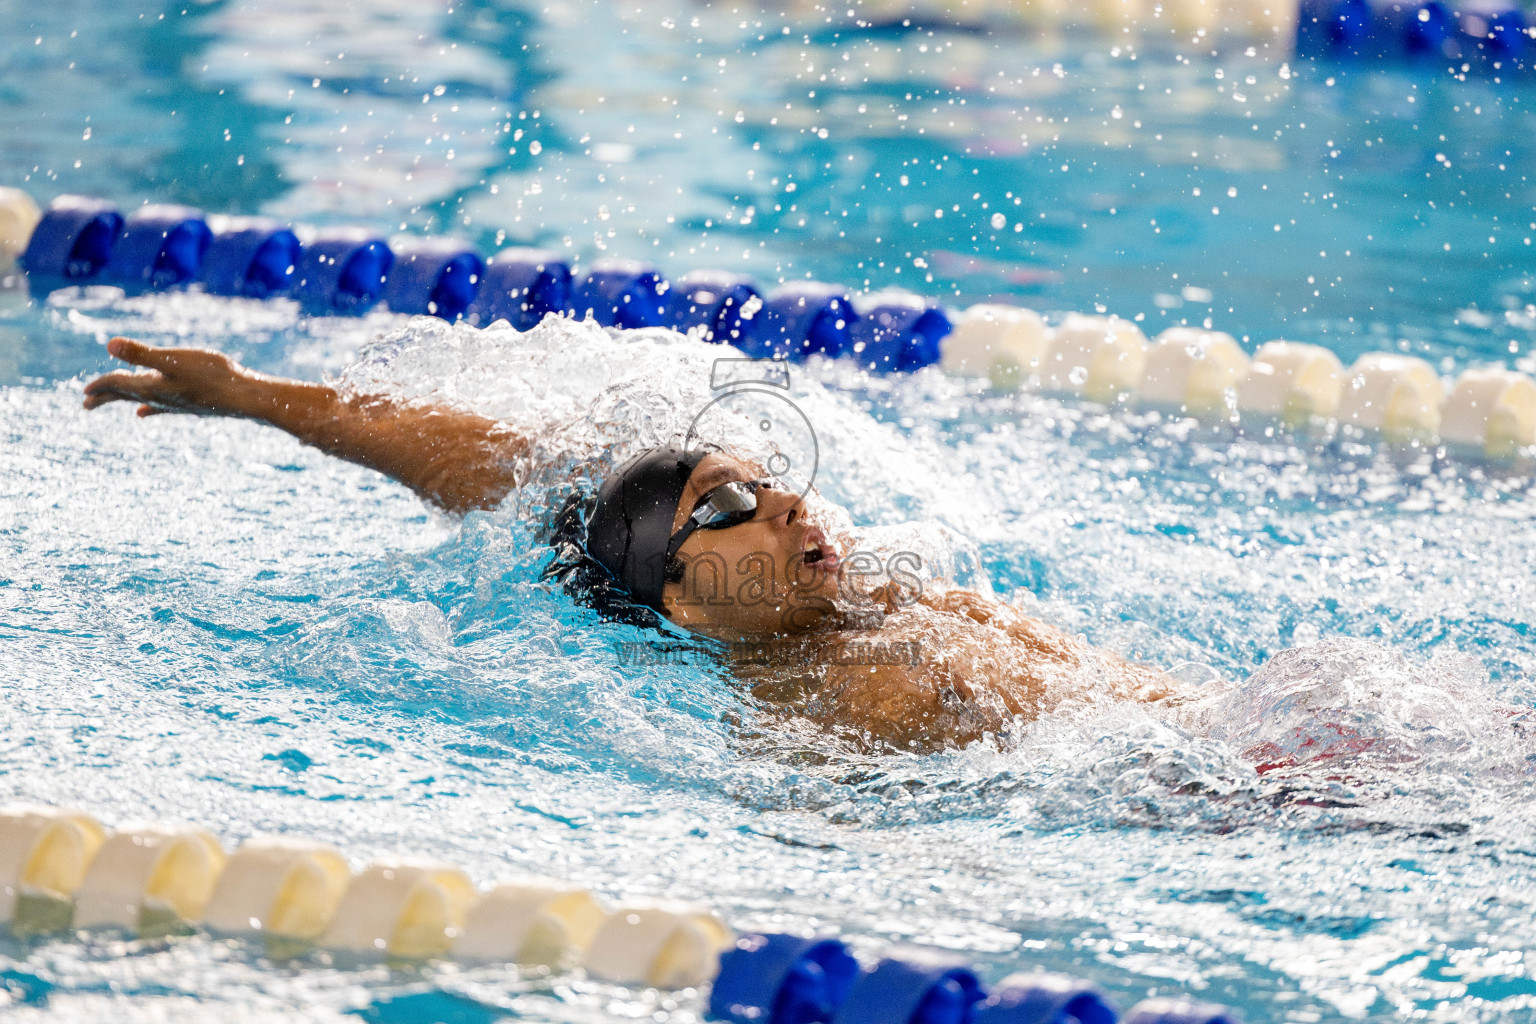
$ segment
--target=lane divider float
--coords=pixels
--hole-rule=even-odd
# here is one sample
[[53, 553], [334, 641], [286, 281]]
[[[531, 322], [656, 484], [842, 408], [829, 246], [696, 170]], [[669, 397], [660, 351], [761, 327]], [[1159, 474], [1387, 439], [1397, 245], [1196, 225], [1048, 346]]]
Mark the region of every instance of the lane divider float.
[[1296, 25], [1296, 54], [1306, 58], [1329, 58], [1336, 62], [1392, 60], [1451, 69], [1457, 74], [1478, 73], [1505, 77], [1525, 74], [1532, 70], [1531, 55], [1536, 46], [1536, 33], [1521, 6], [1508, 0], [1464, 0], [1460, 3], [1437, 0], [1300, 0]]
[[490, 889], [469, 910], [462, 933], [454, 946], [454, 956], [462, 960], [560, 966], [568, 956], [585, 957], [608, 915], [599, 902], [584, 890], [569, 890], [533, 882], [505, 882]]
[[880, 28], [902, 28], [913, 30], [947, 27], [980, 32], [1002, 23], [1041, 29], [1084, 30], [1112, 33], [1118, 37], [1172, 35], [1212, 40], [1223, 37], [1268, 43], [1288, 43], [1295, 30], [1297, 0], [1091, 0], [1087, 3], [1073, 3], [1066, 0], [863, 0], [858, 6], [815, 8], [819, 21]]
[[228, 858], [203, 913], [203, 924], [213, 932], [235, 935], [269, 935], [299, 941], [316, 941], [323, 935], [351, 881], [351, 870], [343, 854], [325, 845], [271, 837], [249, 840]]
[[1012, 391], [1020, 387], [1030, 375], [1037, 374], [1050, 345], [1051, 333], [1043, 318], [1033, 310], [1001, 304], [979, 304], [969, 308], [958, 316], [951, 334], [944, 342], [940, 364], [946, 372], [956, 376], [987, 377], [995, 390]]
[[1358, 358], [1346, 374], [1337, 414], [1340, 423], [1348, 424], [1362, 431], [1373, 432], [1394, 443], [1433, 438], [1439, 432], [1444, 391], [1440, 377], [1428, 363], [1419, 358], [1389, 353], [1368, 353]]
[[1040, 369], [1041, 387], [1048, 392], [1075, 395], [1097, 403], [1108, 404], [1134, 390], [1141, 380], [1146, 366], [1148, 343], [1140, 329], [1132, 322], [1113, 316], [1090, 316], [1070, 312], [1053, 332]]
[[1278, 421], [1288, 428], [1299, 429], [1313, 422], [1331, 420], [1337, 413], [1343, 390], [1343, 367], [1336, 355], [1326, 348], [1311, 344], [1278, 340], [1265, 343], [1259, 347], [1236, 387], [1236, 406], [1241, 414]]
[[423, 960], [448, 956], [476, 892], [473, 882], [455, 866], [434, 862], [384, 861], [371, 863], [351, 879], [320, 942], [328, 948], [364, 954], [380, 954], [398, 960]]
[[[0, 922], [21, 938], [97, 929], [161, 940], [195, 931], [264, 940], [267, 956], [291, 957], [317, 947], [353, 956], [401, 964], [437, 960], [576, 968], [618, 985], [664, 989], [708, 988], [708, 1016], [735, 1024], [1113, 1024], [1122, 1019], [1103, 992], [1086, 980], [1049, 973], [1016, 974], [990, 990], [966, 962], [952, 954], [920, 949], [897, 949], [866, 968], [836, 936], [737, 933], [708, 908], [675, 902], [633, 903], [610, 909], [585, 890], [543, 880], [505, 881], [482, 891], [455, 865], [425, 860], [375, 860], [355, 873], [342, 853], [324, 844], [279, 837], [251, 838], [231, 854], [203, 829], [148, 825], [109, 831], [89, 815], [50, 807], [14, 805], [0, 808]], [[1224, 1007], [1181, 999], [1147, 999], [1130, 1009], [1126, 1024], [1234, 1024], [1236, 1018]]]
[[1069, 313], [1053, 326], [1034, 310], [992, 302], [953, 312], [915, 293], [892, 290], [856, 297], [839, 285], [793, 280], [763, 293], [745, 276], [725, 271], [695, 271], [672, 283], [651, 263], [613, 258], [594, 261], [579, 275], [552, 250], [513, 247], [482, 260], [467, 244], [453, 239], [406, 237], [392, 242], [362, 228], [295, 229], [265, 218], [203, 217], [185, 206], [147, 206], [126, 217], [108, 201], [60, 195], [41, 211], [25, 192], [0, 188], [0, 268], [17, 261], [39, 297], [70, 285], [113, 284], [129, 292], [195, 287], [217, 294], [255, 298], [291, 295], [309, 315], [361, 314], [381, 302], [396, 312], [487, 324], [503, 318], [524, 331], [550, 313], [590, 316], [601, 325], [621, 328], [670, 327], [713, 342], [729, 342], [753, 357], [799, 360], [814, 356], [848, 359], [876, 373], [909, 372], [937, 364], [953, 375], [987, 378], [995, 390], [1033, 389], [1107, 405], [1150, 409], [1201, 420], [1317, 433], [1340, 427], [1393, 444], [1445, 445], [1447, 451], [1468, 459], [1509, 460], [1536, 445], [1536, 380], [1503, 368], [1469, 368], [1449, 388], [1424, 360], [1395, 353], [1367, 353], [1348, 369], [1324, 346], [1288, 340], [1266, 341], [1250, 357], [1229, 334], [1174, 326], [1150, 341], [1130, 319]]
[[16, 271], [18, 257], [27, 247], [42, 216], [42, 212], [29, 194], [19, 189], [8, 187], [0, 187], [0, 277], [11, 275]]
[[73, 926], [84, 929], [118, 928], [139, 934], [158, 935], [175, 929], [180, 923], [199, 920], [225, 863], [225, 853], [215, 838], [201, 830], [178, 830], [149, 826], [110, 833], [98, 849], [74, 897]]
[[1440, 435], [1446, 443], [1463, 449], [1472, 455], [1493, 459], [1508, 458], [1536, 443], [1536, 383], [1525, 375], [1502, 369], [1484, 368], [1465, 371], [1460, 377], [1441, 410]]
[[44, 808], [10, 808], [0, 819], [0, 922], [8, 922], [17, 935], [54, 931], [67, 924], [73, 909], [73, 900], [105, 838], [105, 830], [90, 816]]
[[1204, 420], [1230, 416], [1233, 407], [1228, 397], [1249, 371], [1251, 360], [1234, 338], [1222, 332], [1185, 327], [1174, 327], [1163, 331], [1149, 348], [1139, 392], [1140, 402], [1147, 407]]
[[296, 234], [284, 224], [271, 218], [214, 215], [207, 218], [211, 238], [197, 273], [198, 281], [207, 292], [215, 295], [263, 299], [286, 294], [292, 286], [294, 275], [301, 259], [302, 246]]
[[1344, 65], [1355, 62], [1367, 68], [1386, 62], [1450, 71], [1454, 74], [1523, 75], [1531, 71], [1535, 36], [1524, 8], [1515, 0], [1089, 0], [1085, 4], [1060, 0], [864, 0], [859, 6], [817, 14], [856, 26], [919, 32], [942, 28], [978, 34], [1007, 23], [1037, 30], [1083, 30], [1107, 34], [1123, 45], [1168, 38], [1184, 44], [1252, 43], [1263, 49]]

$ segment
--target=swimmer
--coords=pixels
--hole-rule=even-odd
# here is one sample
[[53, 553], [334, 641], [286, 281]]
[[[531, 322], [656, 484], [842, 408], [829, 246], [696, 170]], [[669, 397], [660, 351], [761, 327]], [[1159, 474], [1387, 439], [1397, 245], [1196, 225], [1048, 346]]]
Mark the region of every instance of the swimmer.
[[[845, 737], [860, 749], [936, 750], [1006, 733], [1070, 700], [1179, 698], [1180, 684], [1152, 667], [1131, 663], [985, 595], [959, 589], [900, 588], [893, 582], [861, 594], [852, 585], [860, 567], [848, 564], [800, 496], [775, 485], [760, 466], [718, 448], [663, 446], [644, 451], [610, 474], [593, 499], [571, 498], [556, 522], [549, 577], [607, 617], [692, 632], [720, 644], [756, 698], [790, 718], [808, 720]], [[261, 375], [214, 351], [153, 346], [114, 337], [107, 351], [140, 370], [107, 372], [85, 386], [86, 410], [120, 400], [137, 403], [140, 417], [172, 412], [245, 418], [272, 425], [327, 454], [382, 472], [451, 515], [496, 507], [519, 484], [513, 469], [533, 450], [531, 440], [499, 422], [459, 409], [341, 393], [326, 385]]]

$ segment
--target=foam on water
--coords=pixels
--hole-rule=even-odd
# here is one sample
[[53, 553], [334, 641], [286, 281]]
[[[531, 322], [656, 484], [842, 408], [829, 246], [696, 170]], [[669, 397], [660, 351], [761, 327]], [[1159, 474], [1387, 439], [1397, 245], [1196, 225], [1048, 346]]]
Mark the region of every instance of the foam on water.
[[[1032, 613], [1202, 682], [1193, 701], [1171, 708], [1101, 700], [1073, 703], [997, 742], [927, 756], [863, 754], [760, 710], [702, 650], [639, 669], [623, 651], [655, 636], [600, 620], [540, 580], [539, 517], [561, 490], [640, 444], [686, 428], [721, 350], [659, 331], [632, 337], [553, 320], [528, 334], [395, 320], [338, 379], [351, 388], [450, 401], [547, 431], [538, 478], [504, 509], [448, 522], [398, 488], [246, 423], [78, 411], [79, 382], [5, 390], [4, 611], [12, 715], [0, 729], [1, 767], [29, 797], [82, 806], [113, 821], [136, 815], [209, 824], [231, 839], [273, 829], [334, 841], [360, 854], [397, 850], [451, 858], [487, 880], [509, 870], [552, 871], [612, 894], [678, 894], [710, 899], [740, 924], [829, 924], [857, 936], [916, 939], [966, 950], [1001, 972], [1028, 963], [1089, 972], [1130, 1002], [1158, 979], [1243, 1005], [1251, 1020], [1275, 1007], [1379, 1017], [1401, 1003], [1449, 1008], [1443, 980], [1473, 943], [1523, 956], [1523, 851], [1536, 848], [1524, 741], [1502, 709], [1529, 687], [1530, 642], [1502, 628], [1522, 595], [1502, 566], [1519, 563], [1529, 510], [1518, 489], [1356, 451], [1190, 431], [1154, 418], [1099, 413], [1037, 397], [990, 398], [934, 374], [874, 381], [827, 364], [795, 369], [794, 394], [824, 442], [818, 484], [872, 544], [928, 543], [935, 566], [977, 567]], [[496, 971], [403, 978], [318, 964], [277, 972], [239, 944], [131, 945], [124, 968], [109, 942], [65, 940], [0, 949], [24, 978], [47, 978], [60, 1014], [116, 983], [144, 1010], [185, 998], [213, 1004], [381, 1008], [428, 993], [540, 1019], [579, 1019], [618, 999], [630, 1010], [685, 1020], [697, 1005]], [[1514, 969], [1503, 982], [1459, 982], [1492, 1002], [1455, 1002], [1467, 1021], [1510, 1010], [1528, 982]], [[96, 318], [140, 315], [109, 307], [32, 330], [61, 349], [96, 342]], [[229, 340], [277, 368], [309, 342], [278, 332], [279, 349]], [[1421, 951], [1423, 965], [1388, 970], [1402, 950]]]
[[[1341, 637], [1280, 654], [1266, 664], [1250, 649], [1225, 675], [1186, 664], [1181, 674], [1205, 685], [1205, 693], [1174, 710], [1071, 705], [1000, 750], [992, 789], [1040, 790], [1036, 806], [1014, 800], [1009, 811], [1049, 827], [1140, 823], [1226, 827], [1280, 804], [1297, 826], [1312, 827], [1322, 816], [1294, 813], [1301, 804], [1323, 800], [1311, 783], [1347, 768], [1353, 781], [1318, 783], [1332, 801], [1391, 818], [1397, 812], [1388, 797], [1438, 792], [1455, 771], [1462, 787], [1487, 785], [1496, 803], [1505, 788], [1497, 780], [1524, 780], [1526, 744], [1480, 667], [1415, 666], [1379, 643]], [[371, 345], [341, 379], [350, 388], [457, 403], [519, 425], [539, 441], [530, 484], [518, 498], [516, 516], [535, 528], [519, 535], [529, 549], [517, 557], [531, 577], [540, 522], [578, 473], [594, 480], [640, 447], [681, 435], [709, 399], [710, 364], [732, 352], [659, 331], [624, 334], [553, 318], [524, 335], [504, 327], [483, 331], [418, 320]], [[934, 578], [962, 574], [967, 585], [989, 590], [978, 547], [943, 519], [977, 527], [1015, 564], [1020, 517], [1009, 487], [1001, 495], [981, 482], [1051, 481], [1060, 446], [1004, 449], [1009, 465], [961, 475], [943, 467], [946, 458], [976, 459], [1020, 425], [1006, 422], [961, 443], [930, 428], [905, 430], [858, 407], [859, 388], [840, 366], [803, 367], [793, 394], [828, 445], [818, 483], [853, 507], [851, 534], [879, 550], [920, 550]], [[1185, 652], [1220, 663], [1199, 648], [1198, 627], [1239, 610], [1250, 627], [1264, 614], [1241, 588], [1269, 585], [1251, 569], [1230, 578], [1221, 605], [1169, 638], [1122, 612], [1128, 630], [1107, 629], [1110, 639], [1141, 627], [1142, 656], [1166, 665]], [[847, 753], [812, 733], [797, 733], [797, 750], [821, 750], [832, 789], [810, 799], [825, 808], [859, 793], [878, 793], [874, 818], [890, 821], [890, 781], [882, 769], [849, 788]], [[1067, 509], [1107, 492], [1114, 506], [1097, 510], [1131, 533], [1124, 486], [1100, 467], [1085, 466], [1079, 494], [1053, 497]], [[863, 391], [887, 406], [927, 400], [949, 383], [930, 376], [907, 387], [865, 379]], [[1101, 609], [1075, 607], [1048, 595], [1019, 593], [1047, 621], [1106, 619]], [[1156, 551], [1105, 540], [1095, 557], [1143, 557], [1168, 570]], [[1337, 470], [1304, 466], [1298, 469], [1309, 494], [1335, 486]], [[721, 440], [767, 458], [748, 422]], [[1452, 798], [1403, 813], [1454, 818]], [[474, 560], [506, 559], [507, 544], [487, 538]], [[1217, 442], [1183, 440], [1183, 454], [1214, 456]], [[894, 509], [926, 517], [905, 527], [880, 521]], [[698, 670], [715, 674], [706, 661], [683, 670], [675, 685], [684, 690]], [[770, 735], [747, 744], [758, 752], [772, 750], [778, 731], [764, 724]], [[1062, 559], [1046, 540], [1030, 540], [1040, 559]], [[1097, 428], [1112, 437], [1147, 425], [1122, 422]], [[1394, 773], [1383, 797], [1372, 772]], [[829, 390], [821, 381], [833, 374], [850, 390]], [[1426, 537], [1410, 531], [1401, 541], [1422, 548]], [[1224, 456], [1241, 461], [1241, 441], [1233, 441]], [[613, 652], [592, 649], [586, 655], [611, 663]], [[1127, 449], [1137, 480], [1146, 466]], [[1152, 518], [1189, 518], [1163, 507]], [[521, 624], [498, 619], [496, 627], [516, 632]]]

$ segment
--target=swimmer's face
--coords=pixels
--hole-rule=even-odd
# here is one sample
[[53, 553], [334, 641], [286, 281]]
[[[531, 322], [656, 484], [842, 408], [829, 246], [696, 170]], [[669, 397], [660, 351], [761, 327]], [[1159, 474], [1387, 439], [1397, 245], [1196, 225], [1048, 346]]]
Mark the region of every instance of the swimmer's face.
[[680, 499], [673, 526], [674, 536], [712, 490], [726, 483], [768, 480], [756, 489], [757, 509], [750, 520], [720, 529], [694, 529], [677, 552], [685, 567], [683, 582], [667, 583], [663, 592], [667, 617], [674, 623], [719, 639], [730, 640], [809, 632], [831, 625], [838, 588], [839, 555], [818, 523], [811, 521], [798, 494], [776, 486], [760, 465], [722, 453], [710, 453], [695, 468]]

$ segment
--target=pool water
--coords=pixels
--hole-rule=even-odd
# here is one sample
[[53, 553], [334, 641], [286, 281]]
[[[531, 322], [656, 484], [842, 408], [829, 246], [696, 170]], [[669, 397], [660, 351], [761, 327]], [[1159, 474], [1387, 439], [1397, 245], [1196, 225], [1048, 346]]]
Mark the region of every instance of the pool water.
[[[480, 881], [531, 871], [577, 881], [608, 897], [675, 896], [708, 902], [739, 927], [836, 929], [870, 952], [903, 940], [962, 951], [992, 980], [1033, 965], [1093, 977], [1124, 1006], [1150, 993], [1189, 992], [1238, 1007], [1249, 1021], [1522, 1019], [1536, 1006], [1531, 741], [1506, 710], [1536, 702], [1530, 466], [1482, 467], [1345, 439], [1241, 434], [922, 374], [874, 380], [832, 364], [796, 368], [793, 393], [820, 440], [819, 487], [873, 538], [920, 535], [1030, 613], [1203, 686], [1206, 698], [1180, 710], [1083, 700], [996, 743], [931, 755], [872, 755], [773, 719], [703, 655], [640, 669], [622, 655], [643, 633], [600, 621], [539, 581], [538, 516], [588, 449], [623, 448], [688, 426], [718, 349], [654, 333], [629, 338], [557, 323], [523, 336], [396, 319], [304, 320], [288, 304], [91, 292], [40, 303], [0, 295], [0, 671], [11, 711], [0, 724], [5, 795], [77, 806], [115, 824], [144, 819], [197, 823], [227, 841], [278, 831], [335, 843], [354, 857], [405, 853], [450, 859]], [[1526, 365], [1532, 337], [1530, 122], [1522, 86], [1110, 41], [967, 32], [854, 32], [756, 7], [377, 3], [358, 9], [287, 4], [0, 9], [0, 180], [44, 199], [66, 191], [467, 237], [484, 251], [514, 242], [653, 259], [671, 272], [721, 265], [767, 281], [808, 275], [860, 287], [910, 286], [957, 306], [995, 296], [1053, 312], [1104, 308], [1145, 326], [1209, 322], [1248, 340], [1320, 340], [1344, 357], [1393, 347], [1445, 366]], [[622, 990], [573, 975], [439, 965], [412, 971], [266, 959], [256, 946], [204, 937], [143, 944], [103, 938], [0, 942], [0, 1001], [15, 1019], [484, 1021], [697, 1020], [699, 994]], [[547, 471], [505, 509], [449, 522], [391, 483], [246, 423], [79, 411], [81, 382], [108, 365], [102, 343], [118, 333], [227, 350], [262, 370], [454, 398], [549, 437]], [[594, 406], [624, 426], [584, 427]]]

